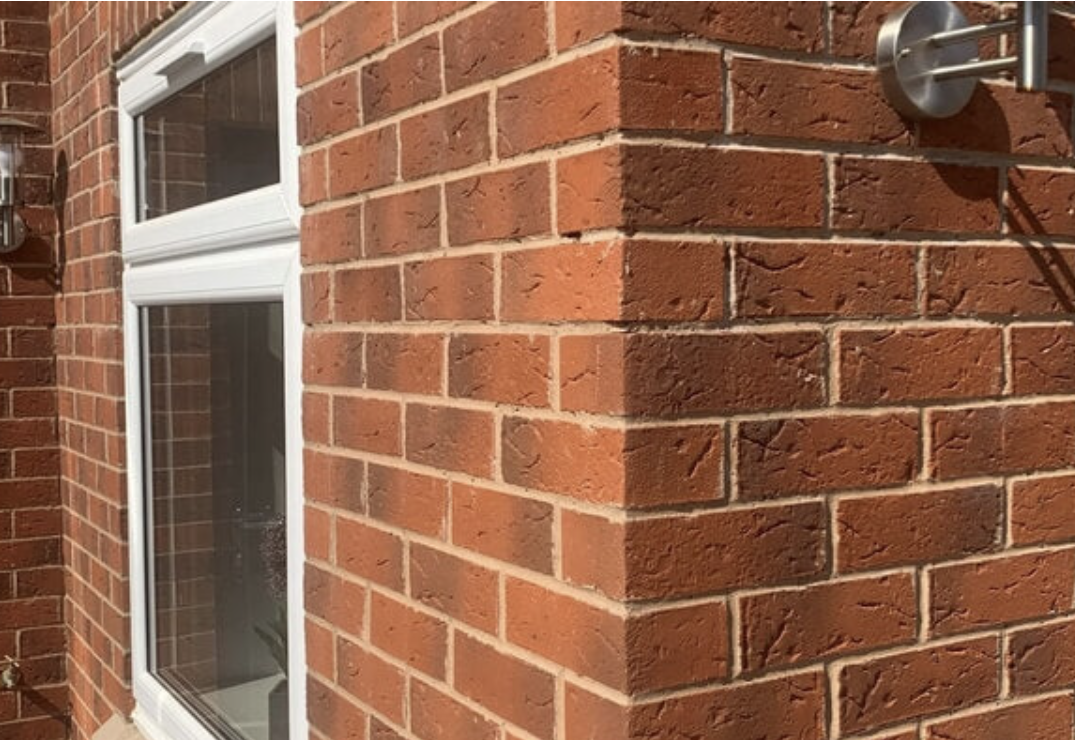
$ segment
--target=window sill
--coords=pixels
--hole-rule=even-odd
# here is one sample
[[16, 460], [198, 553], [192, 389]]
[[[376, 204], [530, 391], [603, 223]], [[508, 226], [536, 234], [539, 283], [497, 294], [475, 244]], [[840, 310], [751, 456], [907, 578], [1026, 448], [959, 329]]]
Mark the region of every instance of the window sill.
[[96, 733], [92, 736], [91, 740], [149, 740], [134, 723], [119, 715], [113, 715], [105, 724], [100, 727]]

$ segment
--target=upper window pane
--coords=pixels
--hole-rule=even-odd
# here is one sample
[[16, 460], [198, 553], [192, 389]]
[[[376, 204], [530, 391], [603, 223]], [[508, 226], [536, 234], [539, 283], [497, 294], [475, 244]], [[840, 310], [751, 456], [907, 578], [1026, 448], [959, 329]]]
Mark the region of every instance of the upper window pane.
[[275, 38], [270, 38], [139, 116], [137, 122], [140, 168], [138, 221], [142, 221], [276, 183], [280, 180]]

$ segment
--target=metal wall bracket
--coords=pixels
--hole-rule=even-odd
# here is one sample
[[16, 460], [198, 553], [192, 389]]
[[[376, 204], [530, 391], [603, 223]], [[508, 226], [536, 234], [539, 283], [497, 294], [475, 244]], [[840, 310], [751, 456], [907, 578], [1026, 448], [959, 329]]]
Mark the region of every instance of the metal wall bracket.
[[[986, 24], [972, 25], [953, 2], [939, 2], [917, 2], [886, 19], [878, 34], [877, 62], [884, 93], [891, 105], [904, 115], [914, 119], [950, 117], [962, 110], [969, 101], [979, 78], [1005, 71], [1014, 72], [1019, 90], [1034, 91], [1045, 89], [1047, 82], [1048, 34], [1049, 2], [1021, 2], [1018, 17]], [[978, 41], [1010, 32], [1017, 33], [1017, 54], [991, 59], [979, 59]]]

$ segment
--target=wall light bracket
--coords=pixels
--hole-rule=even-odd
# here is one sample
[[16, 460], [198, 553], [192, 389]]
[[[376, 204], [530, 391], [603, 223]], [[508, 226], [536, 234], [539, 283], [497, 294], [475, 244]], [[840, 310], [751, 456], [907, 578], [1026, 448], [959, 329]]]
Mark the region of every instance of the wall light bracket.
[[[877, 62], [884, 93], [890, 104], [905, 116], [916, 119], [952, 117], [968, 104], [979, 78], [1003, 72], [1014, 72], [1018, 88], [1025, 91], [1039, 91], [1047, 86], [1048, 30], [1050, 2], [1021, 2], [1018, 17], [984, 24], [972, 25], [953, 2], [915, 2], [887, 19], [878, 33]], [[989, 59], [980, 59], [978, 43], [982, 39], [995, 38], [1008, 33], [1017, 33], [1016, 54]]]

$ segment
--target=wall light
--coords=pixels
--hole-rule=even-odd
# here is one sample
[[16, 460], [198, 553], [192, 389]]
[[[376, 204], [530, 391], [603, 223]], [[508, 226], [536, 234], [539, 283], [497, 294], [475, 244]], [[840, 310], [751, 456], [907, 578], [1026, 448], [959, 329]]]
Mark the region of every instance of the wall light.
[[24, 159], [24, 144], [26, 135], [41, 132], [38, 127], [13, 117], [0, 117], [0, 254], [15, 251], [25, 241], [26, 229], [23, 220], [16, 211], [19, 204], [20, 177]]
[[[973, 26], [953, 2], [917, 2], [890, 16], [883, 25], [878, 35], [877, 62], [884, 92], [891, 105], [906, 116], [917, 119], [950, 117], [964, 108], [970, 100], [979, 78], [1003, 72], [1013, 72], [1019, 90], [1034, 91], [1045, 89], [1047, 82], [1048, 21], [1051, 10], [1049, 2], [1020, 2], [1018, 17]], [[1015, 53], [988, 59], [980, 59], [978, 41], [988, 38], [996, 38], [1009, 33], [1016, 35]]]

